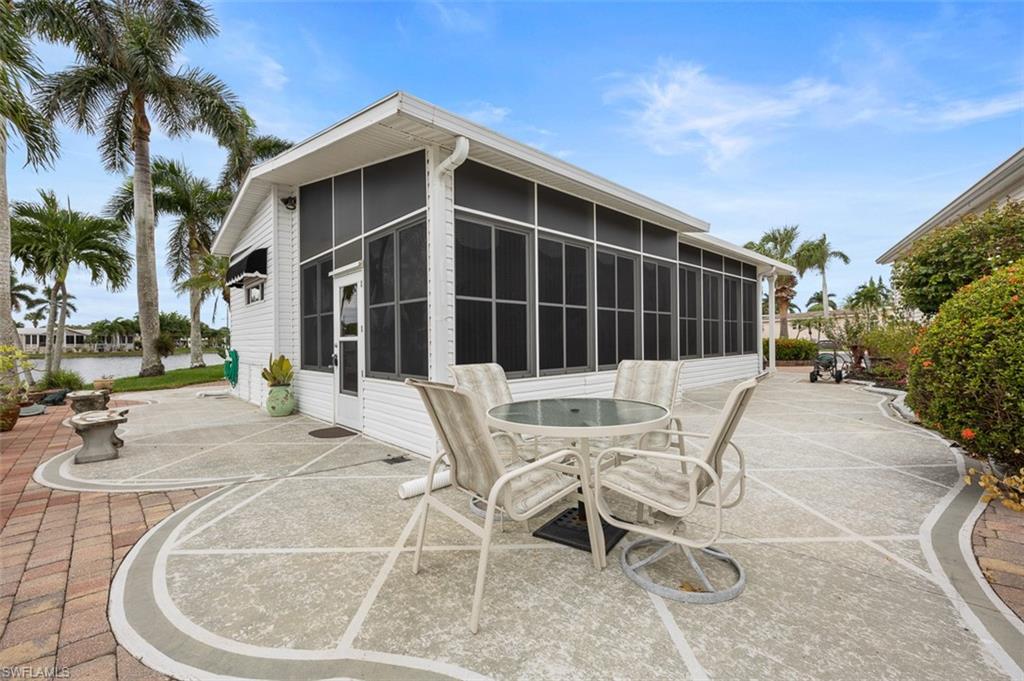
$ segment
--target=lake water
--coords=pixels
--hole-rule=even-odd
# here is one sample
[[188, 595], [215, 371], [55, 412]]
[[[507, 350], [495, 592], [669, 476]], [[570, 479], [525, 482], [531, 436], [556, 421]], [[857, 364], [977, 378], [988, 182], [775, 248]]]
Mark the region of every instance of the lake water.
[[[77, 357], [65, 354], [61, 362], [61, 368], [75, 371], [80, 374], [85, 382], [90, 382], [105, 375], [111, 375], [115, 377], [136, 376], [141, 366], [141, 356], [93, 357]], [[176, 354], [163, 359], [163, 363], [166, 370], [186, 368], [190, 365], [190, 354]], [[223, 363], [223, 359], [215, 353], [204, 353], [204, 360], [207, 365], [219, 365]], [[45, 363], [43, 359], [32, 360], [34, 365], [39, 371], [35, 377], [40, 378]]]

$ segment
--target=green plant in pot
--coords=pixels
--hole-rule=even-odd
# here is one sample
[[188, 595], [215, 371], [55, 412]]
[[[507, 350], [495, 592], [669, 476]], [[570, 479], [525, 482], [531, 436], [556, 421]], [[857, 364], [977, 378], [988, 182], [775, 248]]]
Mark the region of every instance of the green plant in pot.
[[21, 404], [27, 394], [27, 384], [21, 377], [22, 372], [31, 368], [31, 363], [25, 353], [13, 346], [4, 345], [0, 347], [0, 432], [6, 432], [12, 430], [20, 415]]
[[283, 354], [275, 358], [271, 354], [268, 366], [262, 370], [262, 376], [269, 386], [269, 392], [266, 404], [266, 409], [271, 416], [286, 416], [292, 413], [297, 405], [291, 386], [293, 375], [292, 363]]

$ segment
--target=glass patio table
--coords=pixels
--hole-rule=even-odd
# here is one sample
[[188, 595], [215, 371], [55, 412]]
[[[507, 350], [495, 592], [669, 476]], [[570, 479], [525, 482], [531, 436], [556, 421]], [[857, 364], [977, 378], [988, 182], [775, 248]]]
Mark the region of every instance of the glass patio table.
[[[519, 401], [496, 406], [488, 411], [488, 425], [495, 429], [508, 432], [574, 441], [578, 450], [589, 460], [590, 444], [591, 439], [637, 435], [668, 426], [670, 412], [662, 406], [639, 401], [609, 398], [582, 398], [551, 398]], [[580, 499], [576, 508], [567, 509], [534, 532], [535, 536], [583, 550], [592, 551], [588, 530], [585, 503]], [[602, 522], [606, 553], [625, 535], [626, 531]]]

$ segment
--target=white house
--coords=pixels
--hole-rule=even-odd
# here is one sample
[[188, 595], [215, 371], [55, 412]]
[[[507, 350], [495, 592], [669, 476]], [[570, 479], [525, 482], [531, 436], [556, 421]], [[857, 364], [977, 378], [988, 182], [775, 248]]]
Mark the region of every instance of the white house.
[[[47, 341], [46, 328], [23, 327], [18, 329], [24, 351], [29, 352], [40, 352], [45, 351]], [[84, 329], [65, 327], [65, 336], [64, 347], [66, 352], [84, 351], [91, 348], [89, 341], [90, 329]]]
[[494, 361], [505, 367], [516, 398], [610, 393], [617, 361], [627, 358], [685, 358], [684, 389], [750, 376], [761, 370], [761, 282], [791, 267], [707, 235], [708, 223], [403, 93], [395, 93], [250, 170], [212, 246], [215, 253], [231, 257], [231, 337], [240, 365], [237, 395], [262, 405], [267, 389], [259, 375], [270, 354], [284, 353], [297, 367], [293, 384], [301, 412], [425, 454], [434, 448], [434, 434], [416, 392], [401, 383], [408, 376], [449, 382], [449, 364]]

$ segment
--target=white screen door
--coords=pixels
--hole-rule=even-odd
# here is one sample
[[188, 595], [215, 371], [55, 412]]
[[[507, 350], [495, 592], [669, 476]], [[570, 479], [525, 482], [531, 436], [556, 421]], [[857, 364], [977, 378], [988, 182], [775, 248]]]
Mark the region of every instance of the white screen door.
[[362, 396], [363, 354], [360, 350], [363, 326], [363, 316], [361, 303], [362, 293], [362, 271], [342, 275], [335, 279], [335, 422], [353, 430], [362, 430]]

